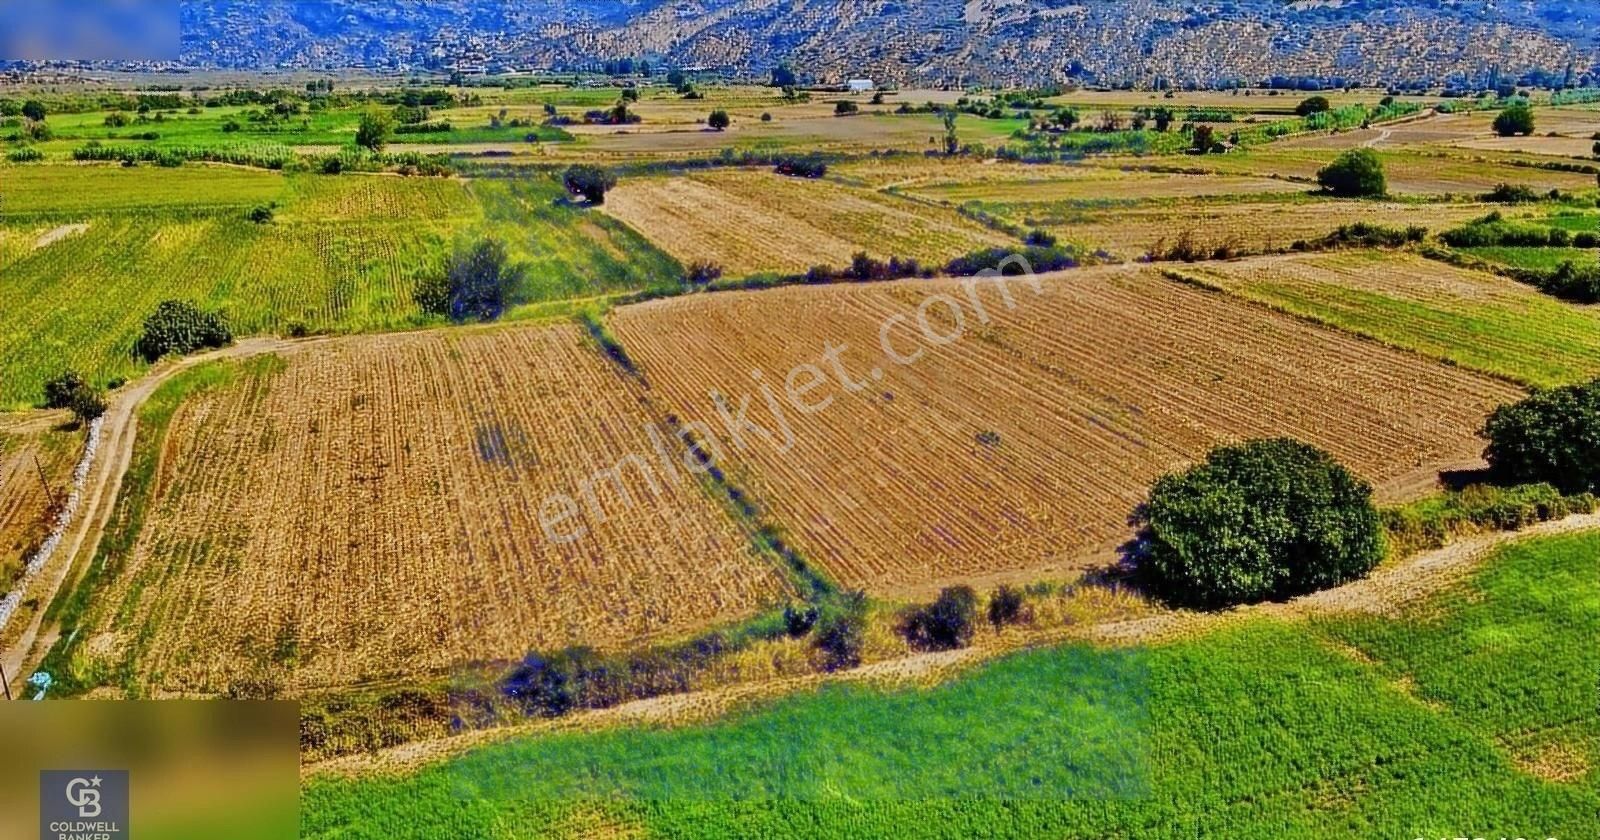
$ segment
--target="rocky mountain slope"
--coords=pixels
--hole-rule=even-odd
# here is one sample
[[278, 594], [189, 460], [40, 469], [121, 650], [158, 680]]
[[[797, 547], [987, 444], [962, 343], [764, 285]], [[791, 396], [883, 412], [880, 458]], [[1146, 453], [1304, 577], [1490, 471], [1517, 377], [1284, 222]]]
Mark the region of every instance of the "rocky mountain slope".
[[200, 66], [446, 68], [455, 66], [566, 69], [624, 56], [759, 75], [779, 63], [791, 63], [807, 81], [830, 82], [858, 75], [906, 84], [1086, 82], [1108, 84], [1215, 84], [1235, 79], [1257, 81], [1275, 76], [1337, 78], [1371, 82], [1481, 83], [1497, 71], [1512, 79], [1534, 70], [1563, 79], [1571, 66], [1575, 81], [1591, 72], [1600, 54], [1600, 4], [1578, 0], [1225, 0], [1195, 3], [1170, 0], [541, 0], [405, 0], [380, 4], [343, 0], [258, 3], [241, 0], [191, 0], [184, 4], [185, 61]]

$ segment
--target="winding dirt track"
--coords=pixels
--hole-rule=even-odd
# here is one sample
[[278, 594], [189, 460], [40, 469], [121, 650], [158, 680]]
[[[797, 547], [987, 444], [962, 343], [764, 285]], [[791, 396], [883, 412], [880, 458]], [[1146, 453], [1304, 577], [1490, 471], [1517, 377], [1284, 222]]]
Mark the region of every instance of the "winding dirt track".
[[[101, 443], [84, 486], [77, 516], [68, 525], [65, 539], [36, 584], [39, 588], [33, 595], [43, 606], [53, 603], [73, 569], [78, 568], [80, 552], [93, 553], [111, 516], [134, 451], [139, 408], [161, 385], [179, 373], [203, 363], [225, 359], [236, 359], [308, 346], [326, 338], [293, 341], [270, 337], [245, 339], [227, 348], [161, 364], [146, 376], [111, 396], [102, 429]], [[17, 643], [0, 655], [0, 662], [9, 680], [19, 684], [52, 646], [58, 635], [54, 627], [44, 628], [45, 609], [37, 610]]]

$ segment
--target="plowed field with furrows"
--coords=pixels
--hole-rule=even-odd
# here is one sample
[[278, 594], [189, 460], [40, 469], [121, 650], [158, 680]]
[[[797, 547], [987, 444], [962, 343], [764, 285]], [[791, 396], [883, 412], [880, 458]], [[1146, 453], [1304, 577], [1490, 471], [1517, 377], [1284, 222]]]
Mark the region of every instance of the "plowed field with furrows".
[[[472, 660], [512, 658], [574, 644], [606, 648], [742, 617], [787, 594], [784, 575], [752, 553], [746, 536], [687, 472], [620, 470], [630, 502], [601, 473], [631, 454], [660, 465], [639, 398], [575, 326], [385, 336], [324, 342], [243, 366], [221, 385], [197, 391], [180, 404], [160, 441], [145, 523], [97, 607], [88, 653], [131, 669], [136, 682], [158, 692], [223, 692], [237, 679], [267, 677], [293, 691], [442, 671]], [[581, 507], [570, 519], [542, 512], [555, 493], [573, 497]]]
[[[736, 477], [788, 528], [793, 541], [845, 585], [896, 588], [1022, 571], [1073, 568], [1110, 557], [1106, 549], [1128, 536], [1127, 519], [1153, 479], [1226, 441], [1286, 434], [1326, 448], [1391, 496], [1412, 492], [1438, 468], [1473, 459], [1482, 445], [1473, 436], [1488, 410], [1520, 393], [1509, 385], [1164, 279], [1156, 270], [1118, 267], [1064, 273], [1043, 278], [1037, 292], [1021, 279], [1010, 282], [1012, 309], [989, 280], [969, 295], [961, 280], [940, 280], [698, 296], [625, 308], [613, 313], [610, 324], [650, 383], [660, 404], [716, 435]], [[851, 384], [847, 388], [822, 355], [831, 347]], [[888, 358], [879, 340], [884, 333], [901, 359], [923, 353], [907, 365]], [[747, 396], [746, 419], [771, 433], [767, 438], [736, 422]], [[920, 329], [919, 309], [932, 336], [956, 337], [939, 347]], [[801, 397], [796, 402], [784, 395], [791, 376]], [[776, 409], [762, 396], [762, 385], [772, 387]], [[723, 394], [725, 413], [709, 395]]]

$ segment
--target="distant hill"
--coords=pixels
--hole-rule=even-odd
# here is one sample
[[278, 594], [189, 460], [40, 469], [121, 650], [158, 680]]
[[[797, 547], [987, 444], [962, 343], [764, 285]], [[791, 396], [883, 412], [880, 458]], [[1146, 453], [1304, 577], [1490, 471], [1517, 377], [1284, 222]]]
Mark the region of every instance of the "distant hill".
[[903, 84], [1015, 83], [1202, 84], [1301, 76], [1375, 83], [1482, 84], [1492, 78], [1544, 77], [1599, 80], [1600, 5], [1589, 0], [1398, 0], [1216, 0], [1194, 3], [1153, 0], [524, 0], [400, 0], [379, 4], [345, 0], [264, 3], [239, 0], [192, 0], [184, 4], [185, 62], [199, 66], [323, 68], [358, 66], [401, 69], [498, 68], [576, 69], [608, 59], [647, 58], [661, 64], [713, 68], [755, 75], [786, 62], [812, 83], [862, 76]]

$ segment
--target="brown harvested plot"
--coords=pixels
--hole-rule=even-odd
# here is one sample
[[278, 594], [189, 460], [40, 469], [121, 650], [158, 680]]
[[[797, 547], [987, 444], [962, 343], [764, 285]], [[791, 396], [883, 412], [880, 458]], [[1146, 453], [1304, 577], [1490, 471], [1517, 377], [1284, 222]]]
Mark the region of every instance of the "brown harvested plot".
[[1072, 177], [1053, 179], [1049, 177], [1057, 168], [1040, 167], [1034, 178], [1009, 182], [962, 183], [921, 187], [909, 191], [924, 198], [955, 203], [971, 201], [1019, 203], [1065, 201], [1136, 201], [1153, 199], [1305, 192], [1304, 185], [1272, 178], [1101, 170], [1103, 178]]
[[902, 256], [937, 264], [976, 249], [1015, 241], [969, 220], [950, 210], [819, 180], [787, 177], [764, 171], [727, 171], [683, 176], [628, 180], [608, 194], [604, 210], [643, 233], [652, 242], [681, 261], [709, 260], [720, 264], [731, 277], [761, 271], [797, 272], [818, 264], [842, 266], [859, 250], [879, 257]]
[[[665, 407], [716, 432], [736, 478], [762, 502], [808, 557], [848, 586], [921, 591], [953, 580], [1070, 569], [1109, 559], [1109, 549], [1128, 535], [1126, 519], [1156, 476], [1201, 456], [1219, 442], [1285, 434], [1325, 447], [1391, 496], [1407, 494], [1439, 469], [1475, 458], [1481, 445], [1473, 435], [1489, 408], [1520, 395], [1515, 387], [1165, 279], [1153, 268], [1106, 267], [1049, 275], [1037, 293], [1022, 279], [1012, 281], [1013, 310], [987, 280], [976, 295], [991, 320], [985, 324], [960, 280], [938, 280], [696, 296], [620, 309], [610, 321]], [[774, 433], [770, 440], [748, 430], [741, 448], [709, 394], [714, 389], [735, 409], [750, 395], [747, 419]], [[794, 433], [791, 446], [760, 388], [766, 382], [780, 401], [791, 370], [806, 406], [823, 406], [808, 416], [788, 401], [778, 403]], [[927, 351], [911, 365], [891, 362], [879, 345], [885, 323], [898, 354]], [[934, 333], [960, 336], [942, 347], [933, 346], [916, 325], [921, 306]], [[822, 355], [831, 346], [836, 356], [858, 391], [847, 391]], [[818, 372], [796, 366], [815, 363], [828, 381], [813, 387]]]
[[1102, 249], [1128, 260], [1146, 255], [1159, 241], [1169, 248], [1185, 234], [1207, 249], [1229, 244], [1234, 252], [1257, 253], [1285, 249], [1298, 240], [1313, 240], [1327, 235], [1341, 226], [1364, 222], [1402, 229], [1416, 224], [1437, 232], [1487, 214], [1493, 208], [1478, 204], [1419, 204], [1304, 200], [1292, 202], [1180, 202], [1108, 211], [1086, 211], [1073, 208], [1042, 208], [1034, 205], [1004, 206], [985, 208], [1022, 226], [1047, 228], [1064, 240], [1092, 249]]
[[53, 412], [39, 415], [21, 415], [0, 421], [0, 597], [9, 592], [22, 574], [23, 566], [49, 534], [57, 504], [64, 503], [71, 488], [71, 474], [82, 450], [85, 434], [74, 430], [55, 430], [55, 425], [67, 421], [63, 414]]
[[[647, 478], [625, 455], [661, 462], [646, 427], [653, 422], [623, 378], [574, 326], [389, 336], [322, 343], [236, 370], [230, 381], [193, 394], [179, 406], [162, 441], [146, 518], [124, 567], [103, 586], [85, 630], [90, 655], [132, 670], [135, 683], [156, 692], [217, 692], [242, 679], [270, 678], [295, 691], [438, 672], [466, 662], [583, 644], [605, 649], [745, 616], [790, 591], [780, 570], [754, 554], [747, 537], [687, 472]], [[541, 508], [554, 493], [582, 500], [583, 512], [555, 530], [568, 536], [581, 521], [588, 533], [566, 544], [546, 538]], [[631, 505], [604, 472], [619, 468]]]

